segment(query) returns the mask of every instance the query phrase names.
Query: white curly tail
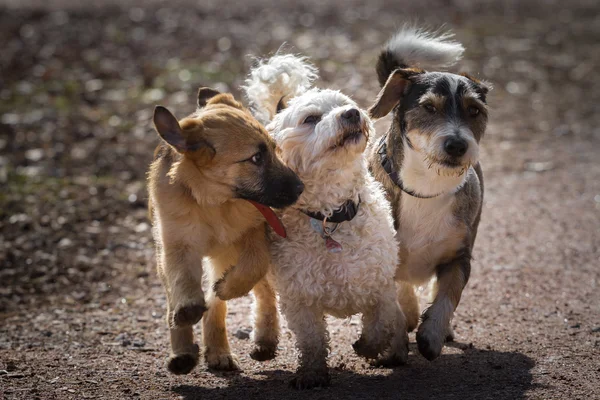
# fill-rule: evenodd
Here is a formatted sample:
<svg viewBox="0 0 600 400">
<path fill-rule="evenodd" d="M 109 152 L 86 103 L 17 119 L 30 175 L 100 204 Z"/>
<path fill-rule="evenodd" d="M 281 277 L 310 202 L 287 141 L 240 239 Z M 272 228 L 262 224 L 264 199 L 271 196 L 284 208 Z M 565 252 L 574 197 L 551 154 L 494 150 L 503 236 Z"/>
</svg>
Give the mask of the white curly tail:
<svg viewBox="0 0 600 400">
<path fill-rule="evenodd" d="M 301 94 L 310 89 L 312 83 L 318 76 L 318 72 L 315 66 L 310 63 L 307 58 L 289 54 L 276 55 L 267 60 L 261 60 L 256 67 L 252 68 L 243 88 L 250 104 L 250 108 L 255 116 L 261 123 L 266 124 L 272 120 L 278 110 L 278 106 L 284 105 L 290 99 Z"/>
<path fill-rule="evenodd" d="M 427 68 L 440 68 L 449 67 L 453 65 L 461 59 L 465 49 L 462 44 L 452 39 L 454 36 L 451 32 L 439 30 L 431 32 L 409 25 L 407 25 L 402 28 L 386 43 L 378 61 L 377 69 L 379 80 L 382 85 L 386 82 L 389 75 L 396 68 L 416 67 Z"/>
</svg>

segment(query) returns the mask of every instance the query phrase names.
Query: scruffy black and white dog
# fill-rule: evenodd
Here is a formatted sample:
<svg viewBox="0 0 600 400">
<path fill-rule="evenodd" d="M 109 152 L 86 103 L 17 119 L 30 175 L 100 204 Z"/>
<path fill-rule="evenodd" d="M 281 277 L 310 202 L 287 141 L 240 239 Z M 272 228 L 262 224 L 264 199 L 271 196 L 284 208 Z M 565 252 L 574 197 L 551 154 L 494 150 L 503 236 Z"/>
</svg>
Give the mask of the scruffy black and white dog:
<svg viewBox="0 0 600 400">
<path fill-rule="evenodd" d="M 470 274 L 472 251 L 481 214 L 483 194 L 483 178 L 479 160 L 479 142 L 485 131 L 488 117 L 486 101 L 488 85 L 468 76 L 444 72 L 427 71 L 421 68 L 435 68 L 451 66 L 462 57 L 463 46 L 446 33 L 432 33 L 406 26 L 393 36 L 380 55 L 376 69 L 382 89 L 370 111 L 372 118 L 381 118 L 393 110 L 393 120 L 387 133 L 372 144 L 370 151 L 370 168 L 376 179 L 384 185 L 392 205 L 400 247 L 400 263 L 395 274 L 399 285 L 399 300 L 406 317 L 409 331 L 417 327 L 419 320 L 419 306 L 414 287 L 421 285 L 436 277 L 433 303 L 423 314 L 417 334 L 418 347 L 421 354 L 431 361 L 439 356 L 445 341 L 453 339 L 450 323 Z"/>
<path fill-rule="evenodd" d="M 390 205 L 381 186 L 369 173 L 365 149 L 373 128 L 370 117 L 347 96 L 335 90 L 311 88 L 311 82 L 316 76 L 316 71 L 305 59 L 291 55 L 276 55 L 251 71 L 246 90 L 256 116 L 268 123 L 267 129 L 275 138 L 282 159 L 304 182 L 304 191 L 296 203 L 280 214 L 287 231 L 287 239 L 273 238 L 271 247 L 272 271 L 270 278 L 280 296 L 281 309 L 295 335 L 300 355 L 298 371 L 293 383 L 298 389 L 327 385 L 329 381 L 327 362 L 329 338 L 325 321 L 326 314 L 344 318 L 362 312 L 362 336 L 353 346 L 357 353 L 368 358 L 377 358 L 384 364 L 403 364 L 408 358 L 408 341 L 405 319 L 398 303 L 394 277 L 398 260 L 398 252 Z"/>
</svg>

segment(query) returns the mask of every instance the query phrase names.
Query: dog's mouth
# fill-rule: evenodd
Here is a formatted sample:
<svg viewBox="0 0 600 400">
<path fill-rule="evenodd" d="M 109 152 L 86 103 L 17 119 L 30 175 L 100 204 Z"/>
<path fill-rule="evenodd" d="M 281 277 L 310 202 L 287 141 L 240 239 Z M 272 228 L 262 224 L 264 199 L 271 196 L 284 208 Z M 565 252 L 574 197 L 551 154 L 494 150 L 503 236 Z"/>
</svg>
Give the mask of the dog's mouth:
<svg viewBox="0 0 600 400">
<path fill-rule="evenodd" d="M 331 148 L 333 150 L 344 147 L 348 145 L 358 144 L 364 138 L 366 138 L 366 134 L 360 128 L 355 130 L 351 130 L 345 131 L 343 135 L 339 139 Z"/>
</svg>

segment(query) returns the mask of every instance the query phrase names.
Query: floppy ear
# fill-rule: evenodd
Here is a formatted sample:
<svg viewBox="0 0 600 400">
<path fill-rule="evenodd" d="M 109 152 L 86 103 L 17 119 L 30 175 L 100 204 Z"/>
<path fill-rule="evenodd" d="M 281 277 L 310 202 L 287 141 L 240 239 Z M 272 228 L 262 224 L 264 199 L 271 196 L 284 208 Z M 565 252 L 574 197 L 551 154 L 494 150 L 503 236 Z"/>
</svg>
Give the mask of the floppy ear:
<svg viewBox="0 0 600 400">
<path fill-rule="evenodd" d="M 215 96 L 220 94 L 221 93 L 217 90 L 212 88 L 205 87 L 201 87 L 198 91 L 197 105 L 199 109 L 205 107 L 209 100 Z"/>
<path fill-rule="evenodd" d="M 404 69 L 396 69 L 389 77 L 378 95 L 374 105 L 369 110 L 369 114 L 373 119 L 381 118 L 388 114 L 400 101 L 402 97 L 406 94 L 410 86 L 412 77 L 422 73 L 425 71 L 409 68 Z"/>
<path fill-rule="evenodd" d="M 156 106 L 154 111 L 153 122 L 156 130 L 162 139 L 178 151 L 178 152 L 182 153 L 186 151 L 186 141 L 182 130 L 176 118 L 172 115 L 170 111 L 164 107 L 160 106 Z"/>
</svg>

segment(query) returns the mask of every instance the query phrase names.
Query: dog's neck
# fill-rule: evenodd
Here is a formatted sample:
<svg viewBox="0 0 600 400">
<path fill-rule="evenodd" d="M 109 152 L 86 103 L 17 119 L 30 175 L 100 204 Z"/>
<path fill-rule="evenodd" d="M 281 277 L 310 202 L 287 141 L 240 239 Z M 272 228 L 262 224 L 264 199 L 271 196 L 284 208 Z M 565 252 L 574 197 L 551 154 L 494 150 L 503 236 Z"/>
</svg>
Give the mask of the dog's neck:
<svg viewBox="0 0 600 400">
<path fill-rule="evenodd" d="M 299 209 L 327 214 L 332 212 L 337 209 L 350 199 L 359 202 L 360 187 L 364 187 L 365 176 L 368 172 L 367 163 L 365 157 L 359 156 L 355 161 L 338 168 L 323 169 L 317 174 L 310 176 L 299 175 L 305 186 L 305 189 L 298 201 L 293 207 Z"/>
<path fill-rule="evenodd" d="M 453 194 L 461 188 L 466 181 L 467 174 L 464 170 L 462 174 L 447 174 L 429 165 L 422 155 L 408 145 L 407 138 L 403 137 L 401 161 L 396 161 L 400 166 L 399 175 L 405 189 L 425 197 L 443 195 Z"/>
</svg>

